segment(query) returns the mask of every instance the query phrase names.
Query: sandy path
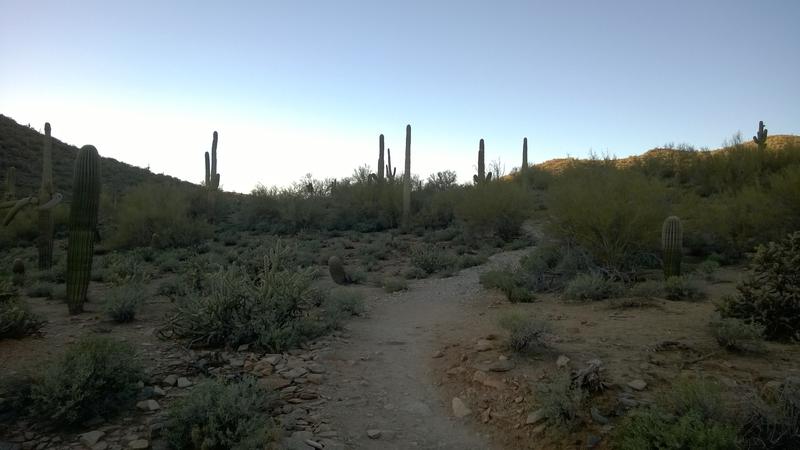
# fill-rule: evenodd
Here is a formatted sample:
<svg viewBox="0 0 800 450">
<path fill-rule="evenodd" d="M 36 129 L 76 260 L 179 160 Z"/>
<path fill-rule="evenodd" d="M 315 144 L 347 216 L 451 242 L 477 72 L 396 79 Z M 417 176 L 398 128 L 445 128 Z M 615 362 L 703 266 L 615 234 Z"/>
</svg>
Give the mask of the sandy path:
<svg viewBox="0 0 800 450">
<path fill-rule="evenodd" d="M 479 274 L 491 266 L 502 266 L 517 261 L 523 250 L 495 254 L 487 265 L 464 270 L 452 278 L 422 280 L 411 284 L 409 292 L 389 294 L 375 292 L 369 302 L 372 308 L 368 317 L 353 321 L 349 326 L 349 339 L 335 343 L 325 364 L 329 371 L 328 378 L 322 389 L 324 395 L 330 399 L 321 412 L 339 433 L 347 448 L 370 449 L 493 449 L 487 438 L 470 429 L 467 420 L 453 417 L 449 398 L 443 398 L 437 387 L 431 368 L 432 358 L 441 347 L 437 344 L 445 338 L 451 342 L 462 336 L 475 336 L 476 327 L 480 327 L 482 314 L 488 304 L 480 295 Z"/>
</svg>

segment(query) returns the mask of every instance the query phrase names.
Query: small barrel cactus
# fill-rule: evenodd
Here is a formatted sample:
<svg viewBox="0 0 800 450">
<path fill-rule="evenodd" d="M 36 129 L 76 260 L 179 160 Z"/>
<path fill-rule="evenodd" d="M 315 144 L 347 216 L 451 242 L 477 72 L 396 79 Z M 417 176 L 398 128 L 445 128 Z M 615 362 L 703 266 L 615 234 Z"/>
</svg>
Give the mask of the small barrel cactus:
<svg viewBox="0 0 800 450">
<path fill-rule="evenodd" d="M 683 233 L 682 224 L 679 218 L 675 216 L 670 216 L 663 222 L 662 231 L 663 265 L 665 278 L 668 279 L 671 277 L 680 276 L 681 272 L 682 247 Z"/>
<path fill-rule="evenodd" d="M 328 262 L 331 277 L 336 284 L 344 285 L 351 284 L 352 280 L 347 274 L 344 267 L 342 260 L 337 256 L 331 256 Z"/>
<path fill-rule="evenodd" d="M 67 294 L 67 301 L 70 314 L 77 314 L 82 312 L 90 280 L 95 239 L 97 228 L 100 193 L 100 158 L 95 147 L 88 145 L 81 148 L 78 152 L 74 172 L 72 204 L 70 208 L 66 286 Z"/>
</svg>

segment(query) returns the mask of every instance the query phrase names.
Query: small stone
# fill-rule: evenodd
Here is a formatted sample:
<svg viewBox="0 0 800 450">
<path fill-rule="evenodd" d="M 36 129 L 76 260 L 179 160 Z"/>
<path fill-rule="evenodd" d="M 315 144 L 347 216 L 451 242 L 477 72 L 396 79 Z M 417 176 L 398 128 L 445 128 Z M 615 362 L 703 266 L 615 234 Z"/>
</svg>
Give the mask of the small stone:
<svg viewBox="0 0 800 450">
<path fill-rule="evenodd" d="M 162 388 L 158 386 L 154 386 L 153 389 L 153 394 L 157 397 L 163 397 L 167 394 L 166 393 Z"/>
<path fill-rule="evenodd" d="M 545 423 L 543 423 L 537 426 L 532 430 L 532 434 L 535 436 L 543 433 L 546 428 L 547 424 Z"/>
<path fill-rule="evenodd" d="M 639 379 L 635 379 L 627 383 L 627 385 L 631 388 L 635 390 L 640 391 L 644 390 L 647 386 L 647 383 L 643 380 Z"/>
<path fill-rule="evenodd" d="M 92 431 L 85 433 L 81 434 L 79 439 L 80 443 L 87 447 L 91 447 L 95 445 L 99 440 L 105 436 L 105 432 L 98 430 L 94 430 L 96 431 Z"/>
<path fill-rule="evenodd" d="M 441 358 L 445 355 L 444 354 L 441 350 L 439 350 L 432 356 L 434 359 Z"/>
<path fill-rule="evenodd" d="M 370 429 L 366 431 L 367 435 L 370 439 L 379 439 L 381 436 L 381 430 L 374 429 Z"/>
<path fill-rule="evenodd" d="M 155 411 L 160 409 L 160 406 L 156 400 L 151 399 L 138 402 L 136 405 L 137 408 L 144 411 Z"/>
<path fill-rule="evenodd" d="M 561 355 L 557 358 L 556 363 L 557 367 L 561 368 L 565 367 L 569 364 L 570 360 L 571 359 L 564 355 Z"/>
<path fill-rule="evenodd" d="M 109 446 L 108 442 L 102 441 L 91 447 L 92 450 L 107 450 Z"/>
<path fill-rule="evenodd" d="M 539 409 L 532 412 L 527 415 L 526 421 L 526 425 L 534 425 L 546 419 L 546 414 L 543 409 Z"/>
<path fill-rule="evenodd" d="M 503 382 L 484 372 L 479 370 L 474 373 L 472 380 L 485 386 L 490 387 L 497 389 L 501 389 L 505 386 Z"/>
<path fill-rule="evenodd" d="M 184 377 L 181 377 L 177 379 L 177 387 L 180 388 L 185 388 L 189 387 L 193 384 L 192 383 L 188 378 Z"/>
<path fill-rule="evenodd" d="M 135 450 L 142 450 L 147 449 L 151 446 L 150 445 L 149 441 L 144 439 L 137 439 L 132 441 L 128 444 L 128 448 Z"/>
<path fill-rule="evenodd" d="M 452 406 L 453 413 L 456 417 L 461 418 L 465 417 L 471 414 L 472 412 L 466 405 L 459 397 L 454 397 L 451 402 L 451 408 Z"/>
<path fill-rule="evenodd" d="M 164 385 L 171 386 L 175 386 L 177 382 L 178 378 L 176 375 L 171 374 L 164 378 L 163 383 Z"/>
<path fill-rule="evenodd" d="M 484 352 L 493 349 L 494 347 L 493 343 L 489 341 L 484 339 L 481 339 L 477 341 L 475 348 L 478 352 Z"/>
<path fill-rule="evenodd" d="M 282 355 L 278 354 L 271 354 L 273 355 L 268 355 L 263 358 L 263 360 L 274 366 L 275 365 L 282 359 Z"/>
<path fill-rule="evenodd" d="M 489 365 L 488 370 L 494 372 L 507 372 L 513 369 L 516 365 L 510 360 L 506 359 L 504 360 L 498 360 Z"/>
<path fill-rule="evenodd" d="M 314 441 L 310 439 L 304 440 L 307 445 L 315 449 L 322 450 L 325 448 L 321 443 Z"/>
<path fill-rule="evenodd" d="M 302 367 L 296 367 L 282 374 L 282 376 L 288 379 L 293 379 L 301 377 L 307 373 L 309 372 L 304 368 Z"/>
<path fill-rule="evenodd" d="M 244 352 L 248 350 L 249 348 L 249 344 L 243 344 L 239 346 L 238 345 L 237 351 L 240 352 Z"/>
<path fill-rule="evenodd" d="M 593 421 L 599 424 L 604 425 L 609 423 L 609 419 L 603 416 L 596 407 L 593 406 L 590 411 L 591 415 Z"/>
</svg>

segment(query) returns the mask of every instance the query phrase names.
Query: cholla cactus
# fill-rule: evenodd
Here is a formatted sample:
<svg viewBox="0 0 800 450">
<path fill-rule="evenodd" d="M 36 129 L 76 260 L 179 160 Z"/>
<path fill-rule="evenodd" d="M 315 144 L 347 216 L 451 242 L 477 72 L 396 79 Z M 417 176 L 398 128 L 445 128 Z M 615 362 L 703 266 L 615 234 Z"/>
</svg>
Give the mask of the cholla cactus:
<svg viewBox="0 0 800 450">
<path fill-rule="evenodd" d="M 662 232 L 663 264 L 665 279 L 672 277 L 681 275 L 682 244 L 683 234 L 682 223 L 678 217 L 674 216 L 670 216 L 663 222 Z"/>
<path fill-rule="evenodd" d="M 80 149 L 77 156 L 74 172 L 72 204 L 70 210 L 67 267 L 67 301 L 70 314 L 76 314 L 82 312 L 90 280 L 94 246 L 94 241 L 97 230 L 98 215 L 100 192 L 100 158 L 95 147 L 88 145 Z"/>
<path fill-rule="evenodd" d="M 762 150 L 766 149 L 768 130 L 764 126 L 764 122 L 759 120 L 759 125 L 757 133 L 753 138 L 753 141 L 757 144 L 759 149 Z"/>
<path fill-rule="evenodd" d="M 492 173 L 490 171 L 487 175 L 485 172 L 484 145 L 484 140 L 480 139 L 479 145 L 478 160 L 478 174 L 473 176 L 474 184 L 482 184 L 491 181 L 492 177 Z"/>
</svg>

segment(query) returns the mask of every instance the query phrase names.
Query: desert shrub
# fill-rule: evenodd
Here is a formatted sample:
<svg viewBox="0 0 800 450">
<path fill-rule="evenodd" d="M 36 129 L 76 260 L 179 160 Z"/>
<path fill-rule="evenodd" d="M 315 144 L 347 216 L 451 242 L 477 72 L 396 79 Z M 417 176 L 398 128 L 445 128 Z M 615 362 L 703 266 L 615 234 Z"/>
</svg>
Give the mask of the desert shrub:
<svg viewBox="0 0 800 450">
<path fill-rule="evenodd" d="M 517 184 L 501 181 L 488 183 L 472 187 L 465 191 L 455 209 L 456 218 L 463 222 L 468 231 L 475 234 L 490 234 L 498 237 L 505 241 L 510 241 L 519 235 L 522 223 L 530 214 L 531 197 Z"/>
<path fill-rule="evenodd" d="M 550 197 L 549 210 L 553 217 L 554 232 L 563 239 L 577 244 L 588 252 L 596 263 L 604 268 L 619 271 L 630 271 L 649 264 L 648 256 L 658 252 L 660 226 L 667 214 L 666 191 L 661 183 L 637 172 L 617 169 L 608 164 L 581 164 L 568 169 L 549 187 Z"/>
<path fill-rule="evenodd" d="M 526 287 L 535 292 L 551 292 L 563 289 L 567 282 L 580 273 L 593 269 L 594 265 L 589 254 L 577 246 L 558 243 L 548 243 L 536 247 L 520 259 L 520 273 Z"/>
<path fill-rule="evenodd" d="M 525 285 L 525 281 L 521 276 L 520 272 L 507 270 L 494 270 L 483 273 L 480 277 L 481 284 L 486 288 L 493 289 L 497 289 L 504 293 L 507 299 L 513 303 L 527 303 L 535 300 L 535 296 Z"/>
<path fill-rule="evenodd" d="M 170 317 L 161 332 L 162 335 L 188 339 L 191 345 L 219 346 L 226 345 L 234 347 L 242 344 L 251 343 L 268 351 L 277 352 L 296 346 L 309 339 L 317 337 L 329 329 L 330 324 L 318 316 L 319 312 L 311 309 L 314 301 L 311 286 L 312 277 L 310 270 L 295 270 L 284 267 L 277 263 L 275 254 L 268 254 L 263 268 L 257 276 L 252 277 L 242 268 L 234 267 L 211 274 L 202 289 L 179 301 L 176 313 Z"/>
<path fill-rule="evenodd" d="M 116 286 L 120 286 L 132 283 L 144 283 L 150 280 L 152 276 L 150 269 L 144 261 L 133 253 L 129 254 L 114 253 L 105 256 L 104 261 L 106 264 L 103 280 Z"/>
<path fill-rule="evenodd" d="M 187 188 L 166 184 L 145 183 L 131 189 L 120 201 L 117 207 L 115 217 L 116 229 L 110 239 L 110 246 L 120 248 L 154 246 L 159 248 L 188 246 L 211 237 L 211 228 L 203 217 L 193 216 L 190 210 L 192 194 Z"/>
<path fill-rule="evenodd" d="M 168 279 L 163 281 L 162 281 L 157 290 L 157 294 L 167 297 L 171 299 L 176 299 L 188 295 L 189 290 L 183 280 L 179 279 Z"/>
<path fill-rule="evenodd" d="M 460 255 L 457 259 L 456 266 L 461 269 L 478 266 L 483 264 L 487 262 L 489 258 L 484 252 L 479 254 L 468 254 Z"/>
<path fill-rule="evenodd" d="M 743 424 L 740 434 L 745 448 L 752 449 L 776 449 L 787 450 L 800 448 L 800 384 L 796 379 L 786 378 L 783 383 L 772 392 L 767 392 L 763 395 L 752 394 L 746 403 Z"/>
<path fill-rule="evenodd" d="M 800 273 L 797 269 L 800 265 L 800 232 L 795 232 L 779 242 L 774 242 L 759 247 L 751 262 L 752 274 L 744 281 L 737 286 L 738 295 L 727 299 L 720 307 L 720 311 L 723 316 L 737 318 L 764 326 L 764 336 L 771 340 L 797 340 L 800 336 Z"/>
<path fill-rule="evenodd" d="M 164 437 L 170 448 L 180 450 L 202 449 L 207 450 L 222 450 L 227 449 L 250 450 L 272 448 L 278 438 L 278 429 L 269 414 L 270 403 L 273 399 L 273 395 L 259 388 L 255 381 L 250 378 L 243 381 L 227 384 L 214 380 L 206 380 L 193 387 L 189 394 L 170 406 L 165 427 Z"/>
<path fill-rule="evenodd" d="M 622 286 L 618 283 L 610 281 L 600 274 L 594 273 L 587 273 L 585 274 L 580 274 L 571 280 L 566 286 L 563 293 L 563 297 L 568 300 L 585 301 L 596 301 L 616 297 L 622 294 L 623 290 Z"/>
<path fill-rule="evenodd" d="M 443 249 L 430 245 L 420 245 L 413 248 L 411 252 L 411 262 L 413 266 L 422 270 L 428 275 L 447 270 L 455 266 L 456 262 L 454 255 Z"/>
<path fill-rule="evenodd" d="M 51 298 L 53 294 L 53 284 L 46 282 L 36 282 L 27 288 L 25 292 L 28 297 L 37 298 Z"/>
<path fill-rule="evenodd" d="M 730 318 L 714 319 L 710 323 L 710 327 L 712 335 L 720 346 L 728 350 L 739 352 L 751 352 L 755 353 L 763 351 L 765 348 L 763 342 L 764 327 L 756 324 L 744 322 L 738 319 Z"/>
<path fill-rule="evenodd" d="M 0 299 L 0 339 L 11 338 L 20 338 L 38 333 L 46 322 L 38 315 L 31 311 L 30 307 L 22 300 L 14 297 L 4 300 Z"/>
<path fill-rule="evenodd" d="M 404 271 L 403 276 L 407 279 L 422 279 L 427 277 L 429 275 L 425 271 L 417 267 L 411 267 Z"/>
<path fill-rule="evenodd" d="M 106 312 L 111 319 L 118 323 L 125 323 L 133 321 L 145 298 L 144 285 L 137 283 L 130 283 L 125 285 L 113 287 L 107 293 L 105 308 Z"/>
<path fill-rule="evenodd" d="M 538 398 L 539 404 L 544 413 L 545 417 L 554 425 L 558 427 L 570 427 L 575 423 L 579 416 L 580 411 L 584 401 L 585 395 L 582 389 L 574 384 L 571 376 L 568 371 L 560 371 L 552 381 L 541 386 Z"/>
<path fill-rule="evenodd" d="M 99 416 L 106 417 L 127 407 L 135 397 L 138 390 L 136 384 L 141 380 L 143 372 L 135 357 L 135 351 L 129 344 L 106 337 L 91 336 L 83 338 L 67 349 L 63 356 L 46 367 L 42 375 L 35 380 L 31 393 L 32 408 L 39 416 L 55 423 L 71 425 Z"/>
<path fill-rule="evenodd" d="M 339 288 L 330 291 L 326 304 L 328 311 L 332 311 L 334 315 L 355 316 L 362 315 L 365 311 L 364 297 L 362 293 L 352 290 Z"/>
<path fill-rule="evenodd" d="M 714 273 L 720 268 L 720 263 L 716 261 L 711 259 L 707 259 L 696 266 L 695 271 L 698 275 L 702 277 L 708 281 L 714 281 Z"/>
<path fill-rule="evenodd" d="M 408 282 L 402 278 L 392 277 L 388 277 L 383 280 L 382 284 L 385 292 L 389 293 L 408 290 L 409 289 Z"/>
<path fill-rule="evenodd" d="M 655 280 L 647 280 L 631 285 L 628 289 L 627 293 L 628 297 L 649 299 L 658 298 L 664 298 L 665 294 L 664 289 L 664 282 Z"/>
<path fill-rule="evenodd" d="M 666 299 L 676 301 L 696 301 L 704 299 L 707 296 L 695 279 L 687 276 L 675 276 L 667 279 L 664 283 L 664 293 Z"/>
<path fill-rule="evenodd" d="M 729 407 L 718 384 L 712 382 L 699 380 L 695 381 L 680 380 L 670 390 L 663 393 L 654 406 L 635 411 L 623 421 L 616 431 L 614 437 L 614 448 L 626 449 L 693 449 L 697 448 L 726 450 L 738 448 L 736 418 L 729 413 Z"/>
<path fill-rule="evenodd" d="M 538 351 L 547 347 L 545 336 L 549 330 L 549 326 L 546 322 L 535 320 L 518 313 L 510 313 L 501 317 L 499 321 L 500 326 L 508 331 L 509 335 L 507 343 L 510 349 L 517 352 L 523 352 Z"/>
</svg>

